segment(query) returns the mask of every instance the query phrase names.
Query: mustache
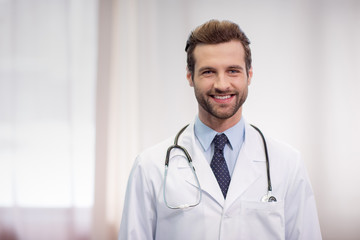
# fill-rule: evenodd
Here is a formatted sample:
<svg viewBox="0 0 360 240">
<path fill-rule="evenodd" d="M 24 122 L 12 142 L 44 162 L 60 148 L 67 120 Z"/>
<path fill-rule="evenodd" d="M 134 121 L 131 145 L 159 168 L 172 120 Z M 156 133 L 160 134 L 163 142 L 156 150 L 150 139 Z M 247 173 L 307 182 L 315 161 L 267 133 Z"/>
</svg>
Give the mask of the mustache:
<svg viewBox="0 0 360 240">
<path fill-rule="evenodd" d="M 209 95 L 219 94 L 228 95 L 237 95 L 238 93 L 237 91 L 227 90 L 215 89 L 210 91 L 209 90 Z"/>
</svg>

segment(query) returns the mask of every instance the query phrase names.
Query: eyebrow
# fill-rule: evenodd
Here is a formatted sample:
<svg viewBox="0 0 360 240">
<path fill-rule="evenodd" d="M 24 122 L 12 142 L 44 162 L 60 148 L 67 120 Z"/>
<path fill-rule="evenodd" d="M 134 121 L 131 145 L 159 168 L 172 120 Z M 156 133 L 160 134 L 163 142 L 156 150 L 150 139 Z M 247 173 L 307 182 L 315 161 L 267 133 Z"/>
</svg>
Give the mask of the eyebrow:
<svg viewBox="0 0 360 240">
<path fill-rule="evenodd" d="M 229 66 L 228 67 L 228 68 L 233 69 L 237 69 L 244 70 L 244 68 L 242 66 L 238 65 L 231 65 Z"/>
</svg>

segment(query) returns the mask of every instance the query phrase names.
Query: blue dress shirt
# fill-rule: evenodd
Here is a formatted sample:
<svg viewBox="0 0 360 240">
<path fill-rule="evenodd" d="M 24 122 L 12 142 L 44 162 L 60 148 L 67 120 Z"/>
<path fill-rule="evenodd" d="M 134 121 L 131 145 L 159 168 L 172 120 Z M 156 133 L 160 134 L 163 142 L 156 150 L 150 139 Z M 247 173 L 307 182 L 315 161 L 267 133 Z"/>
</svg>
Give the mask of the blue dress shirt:
<svg viewBox="0 0 360 240">
<path fill-rule="evenodd" d="M 223 132 L 228 136 L 229 143 L 225 145 L 224 151 L 224 155 L 231 177 L 240 151 L 240 150 L 245 138 L 245 126 L 243 118 L 237 123 L 237 124 Z M 220 134 L 202 123 L 198 116 L 196 116 L 194 128 L 196 138 L 196 142 L 200 147 L 205 157 L 209 164 L 211 163 L 212 157 L 214 153 L 214 145 L 212 142 L 216 134 Z"/>
</svg>

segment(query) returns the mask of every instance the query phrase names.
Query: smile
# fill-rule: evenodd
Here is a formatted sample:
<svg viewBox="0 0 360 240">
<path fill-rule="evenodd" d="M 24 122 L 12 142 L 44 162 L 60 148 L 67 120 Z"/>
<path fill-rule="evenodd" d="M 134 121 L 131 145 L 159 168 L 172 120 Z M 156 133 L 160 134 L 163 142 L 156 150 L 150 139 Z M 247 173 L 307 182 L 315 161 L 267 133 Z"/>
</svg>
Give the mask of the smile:
<svg viewBox="0 0 360 240">
<path fill-rule="evenodd" d="M 224 96 L 212 96 L 216 99 L 223 100 L 231 98 L 231 95 L 228 95 Z"/>
</svg>

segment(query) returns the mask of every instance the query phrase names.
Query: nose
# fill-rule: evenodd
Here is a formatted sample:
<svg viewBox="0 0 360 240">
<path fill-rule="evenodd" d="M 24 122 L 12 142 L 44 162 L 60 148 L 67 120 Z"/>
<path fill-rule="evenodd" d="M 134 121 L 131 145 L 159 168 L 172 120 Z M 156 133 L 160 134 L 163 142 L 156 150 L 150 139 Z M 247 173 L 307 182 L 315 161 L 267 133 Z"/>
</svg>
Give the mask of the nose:
<svg viewBox="0 0 360 240">
<path fill-rule="evenodd" d="M 230 87 L 230 84 L 228 80 L 225 75 L 226 74 L 218 74 L 215 80 L 214 85 L 215 90 L 223 92 L 223 91 L 227 91 Z"/>
</svg>

